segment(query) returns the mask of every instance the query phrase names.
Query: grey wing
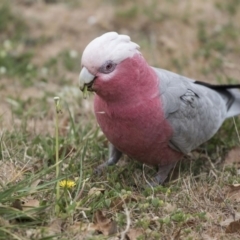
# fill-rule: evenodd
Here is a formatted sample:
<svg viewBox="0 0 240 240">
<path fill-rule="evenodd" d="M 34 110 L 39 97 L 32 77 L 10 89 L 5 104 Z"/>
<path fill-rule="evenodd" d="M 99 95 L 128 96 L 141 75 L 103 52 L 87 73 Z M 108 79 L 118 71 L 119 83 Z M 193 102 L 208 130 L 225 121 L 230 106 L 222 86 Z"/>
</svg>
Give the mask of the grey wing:
<svg viewBox="0 0 240 240">
<path fill-rule="evenodd" d="M 165 115 L 173 129 L 173 134 L 169 144 L 173 148 L 184 153 L 187 153 L 194 149 L 204 142 L 211 138 L 217 131 L 226 117 L 227 113 L 226 105 L 220 94 L 213 90 L 206 87 L 194 83 L 194 80 L 172 73 L 162 69 L 158 69 L 154 68 L 160 80 L 160 93 L 163 104 Z"/>
</svg>

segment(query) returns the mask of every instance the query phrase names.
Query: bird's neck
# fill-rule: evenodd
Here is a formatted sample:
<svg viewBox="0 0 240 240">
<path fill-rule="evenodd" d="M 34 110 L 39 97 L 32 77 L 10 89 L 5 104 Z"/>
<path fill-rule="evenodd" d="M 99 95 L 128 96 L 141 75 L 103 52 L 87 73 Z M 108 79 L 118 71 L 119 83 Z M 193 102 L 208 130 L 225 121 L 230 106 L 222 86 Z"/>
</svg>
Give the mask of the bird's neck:
<svg viewBox="0 0 240 240">
<path fill-rule="evenodd" d="M 129 104 L 138 103 L 147 99 L 156 97 L 159 93 L 159 88 L 158 86 L 159 82 L 156 74 L 154 70 L 147 63 L 143 57 L 139 54 L 135 54 L 132 58 L 129 58 L 121 62 L 118 67 L 117 72 L 114 77 L 105 87 L 104 92 L 97 94 L 103 100 L 109 103 L 116 103 L 120 102 L 123 104 Z"/>
</svg>

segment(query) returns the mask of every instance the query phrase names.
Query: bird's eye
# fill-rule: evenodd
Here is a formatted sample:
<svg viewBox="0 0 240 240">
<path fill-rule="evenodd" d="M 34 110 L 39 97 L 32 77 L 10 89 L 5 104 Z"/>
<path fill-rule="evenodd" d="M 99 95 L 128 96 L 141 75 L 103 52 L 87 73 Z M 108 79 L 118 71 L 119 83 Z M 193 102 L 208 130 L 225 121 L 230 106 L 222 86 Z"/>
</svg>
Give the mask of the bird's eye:
<svg viewBox="0 0 240 240">
<path fill-rule="evenodd" d="M 116 65 L 114 62 L 109 60 L 110 61 L 105 62 L 100 68 L 99 71 L 106 74 L 110 73 L 115 69 Z"/>
</svg>

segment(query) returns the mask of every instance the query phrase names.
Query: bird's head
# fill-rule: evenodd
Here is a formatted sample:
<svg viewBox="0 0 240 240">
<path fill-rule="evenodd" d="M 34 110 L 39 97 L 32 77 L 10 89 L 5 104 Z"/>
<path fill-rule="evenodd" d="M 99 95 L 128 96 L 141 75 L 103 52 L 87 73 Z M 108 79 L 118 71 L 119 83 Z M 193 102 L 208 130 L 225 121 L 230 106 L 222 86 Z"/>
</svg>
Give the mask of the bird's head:
<svg viewBox="0 0 240 240">
<path fill-rule="evenodd" d="M 85 49 L 82 56 L 81 64 L 82 68 L 79 77 L 79 86 L 82 91 L 86 86 L 89 91 L 94 91 L 101 96 L 114 95 L 123 90 L 123 88 L 127 88 L 130 83 L 133 79 L 137 80 L 136 78 L 139 73 L 139 68 L 137 65 L 138 59 L 143 59 L 140 52 L 138 51 L 139 47 L 136 43 L 132 42 L 129 36 L 124 35 L 120 35 L 115 32 L 108 32 L 90 42 Z M 112 91 L 114 88 L 114 92 Z"/>
</svg>

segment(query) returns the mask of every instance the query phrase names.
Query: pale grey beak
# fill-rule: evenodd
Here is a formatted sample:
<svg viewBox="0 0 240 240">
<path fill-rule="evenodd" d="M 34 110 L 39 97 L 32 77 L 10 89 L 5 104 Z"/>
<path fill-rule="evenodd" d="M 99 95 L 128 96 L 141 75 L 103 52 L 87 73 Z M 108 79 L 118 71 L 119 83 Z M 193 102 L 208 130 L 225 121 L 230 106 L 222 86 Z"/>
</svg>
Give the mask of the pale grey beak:
<svg viewBox="0 0 240 240">
<path fill-rule="evenodd" d="M 85 85 L 87 85 L 89 90 L 91 90 L 91 86 L 95 78 L 95 76 L 89 72 L 87 68 L 83 67 L 79 75 L 79 84 L 80 90 L 84 91 L 83 90 Z"/>
</svg>

